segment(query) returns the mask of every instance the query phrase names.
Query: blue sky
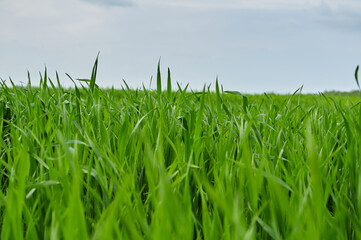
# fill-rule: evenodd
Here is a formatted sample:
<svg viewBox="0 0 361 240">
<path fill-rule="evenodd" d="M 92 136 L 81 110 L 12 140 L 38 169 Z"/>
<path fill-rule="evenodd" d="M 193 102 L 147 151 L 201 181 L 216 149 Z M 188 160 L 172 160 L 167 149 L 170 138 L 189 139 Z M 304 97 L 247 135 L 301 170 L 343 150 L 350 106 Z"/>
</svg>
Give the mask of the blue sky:
<svg viewBox="0 0 361 240">
<path fill-rule="evenodd" d="M 0 11 L 0 77 L 5 80 L 11 77 L 16 83 L 27 82 L 27 70 L 29 70 L 34 81 L 38 81 L 38 72 L 43 71 L 46 64 L 52 79 L 57 69 L 65 86 L 71 86 L 71 82 L 66 78 L 65 72 L 76 78 L 88 78 L 96 55 L 100 50 L 98 84 L 103 87 L 120 87 L 124 78 L 131 87 L 149 86 L 151 76 L 156 74 L 157 63 L 160 56 L 164 80 L 167 67 L 171 69 L 172 79 L 184 85 L 189 82 L 192 89 L 201 89 L 204 84 L 214 84 L 217 75 L 225 90 L 235 90 L 247 93 L 259 93 L 266 92 L 289 93 L 304 85 L 304 92 L 317 92 L 327 90 L 338 90 L 345 91 L 357 89 L 353 76 L 355 68 L 361 61 L 361 0 L 334 0 L 330 1 L 312 0 L 197 0 L 190 1 L 172 0 L 64 0 L 60 1 L 52 0 L 2 0 Z"/>
</svg>

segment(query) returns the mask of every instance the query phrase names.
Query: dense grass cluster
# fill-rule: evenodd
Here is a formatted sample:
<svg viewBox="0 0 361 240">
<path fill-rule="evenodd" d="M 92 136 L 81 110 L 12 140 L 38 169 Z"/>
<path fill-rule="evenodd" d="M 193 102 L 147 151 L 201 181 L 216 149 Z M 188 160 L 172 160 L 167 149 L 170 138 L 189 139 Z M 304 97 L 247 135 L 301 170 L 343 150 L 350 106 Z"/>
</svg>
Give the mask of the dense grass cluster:
<svg viewBox="0 0 361 240">
<path fill-rule="evenodd" d="M 32 87 L 30 81 L 27 86 L 19 87 L 2 84 L 0 91 L 0 143 L 1 147 L 0 172 L 0 223 L 1 239 L 254 239 L 361 239 L 361 110 L 360 97 L 292 94 L 285 96 L 272 95 L 244 96 L 236 92 L 225 92 L 216 84 L 214 93 L 207 88 L 202 92 L 193 92 L 180 88 L 171 92 L 171 81 L 168 75 L 167 91 L 161 91 L 160 72 L 157 78 L 157 90 L 102 90 L 95 84 L 96 64 L 91 79 L 81 80 L 82 86 L 64 90 L 58 82 L 55 86 L 45 73 L 38 88 Z"/>
</svg>

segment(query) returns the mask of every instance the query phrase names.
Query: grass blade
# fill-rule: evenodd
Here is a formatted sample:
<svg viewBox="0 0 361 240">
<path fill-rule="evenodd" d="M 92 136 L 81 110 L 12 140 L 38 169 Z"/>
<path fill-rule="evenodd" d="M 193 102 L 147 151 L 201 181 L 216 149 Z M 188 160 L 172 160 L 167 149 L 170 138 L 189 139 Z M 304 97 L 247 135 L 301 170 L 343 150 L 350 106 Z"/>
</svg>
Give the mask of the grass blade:
<svg viewBox="0 0 361 240">
<path fill-rule="evenodd" d="M 96 78 L 97 74 L 98 62 L 99 54 L 101 53 L 98 53 L 98 54 L 95 61 L 92 72 L 90 82 L 90 89 L 92 93 L 94 92 L 95 88 Z"/>
<path fill-rule="evenodd" d="M 169 98 L 171 98 L 172 93 L 171 78 L 170 70 L 168 67 L 168 71 L 167 86 L 167 93 Z"/>
<path fill-rule="evenodd" d="M 161 79 L 160 64 L 160 58 L 158 62 L 157 73 L 157 92 L 159 97 L 160 97 L 162 89 L 161 83 Z"/>
<path fill-rule="evenodd" d="M 356 68 L 355 73 L 355 78 L 358 88 L 361 90 L 358 79 L 358 78 L 359 64 Z"/>
</svg>

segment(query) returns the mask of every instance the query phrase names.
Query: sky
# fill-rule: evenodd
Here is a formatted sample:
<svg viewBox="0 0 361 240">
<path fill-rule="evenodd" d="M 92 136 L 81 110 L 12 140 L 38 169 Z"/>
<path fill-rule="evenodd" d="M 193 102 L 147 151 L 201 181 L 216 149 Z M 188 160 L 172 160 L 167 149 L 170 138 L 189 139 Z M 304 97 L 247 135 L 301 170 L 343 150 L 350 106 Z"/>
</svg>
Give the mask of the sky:
<svg viewBox="0 0 361 240">
<path fill-rule="evenodd" d="M 39 82 L 39 71 L 43 73 L 46 66 L 51 79 L 55 81 L 55 71 L 59 73 L 62 84 L 69 87 L 73 84 L 64 74 L 67 73 L 74 78 L 89 78 L 95 58 L 100 51 L 97 84 L 105 88 L 110 87 L 121 88 L 124 80 L 133 88 L 144 87 L 156 88 L 156 82 L 151 80 L 156 74 L 158 60 L 160 59 L 163 82 L 165 86 L 167 69 L 171 69 L 173 87 L 177 81 L 182 87 L 189 83 L 192 90 L 201 90 L 205 84 L 214 86 L 217 77 L 224 90 L 229 90 L 250 93 L 274 92 L 279 93 L 291 93 L 302 86 L 305 93 L 316 93 L 328 90 L 350 91 L 358 88 L 354 79 L 354 72 L 357 65 L 361 64 L 361 0 L 104 0 L 16 0 L 0 0 L 0 77 L 8 83 L 10 78 L 17 84 L 27 84 L 27 71 L 29 71 L 34 85 Z"/>
</svg>

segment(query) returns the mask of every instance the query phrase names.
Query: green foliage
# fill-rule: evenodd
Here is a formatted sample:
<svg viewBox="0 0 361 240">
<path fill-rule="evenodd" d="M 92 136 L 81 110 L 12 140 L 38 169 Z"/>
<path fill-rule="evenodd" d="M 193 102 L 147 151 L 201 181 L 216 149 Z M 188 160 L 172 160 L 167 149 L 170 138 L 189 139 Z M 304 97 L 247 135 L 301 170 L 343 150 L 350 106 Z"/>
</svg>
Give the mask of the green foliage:
<svg viewBox="0 0 361 240">
<path fill-rule="evenodd" d="M 0 239 L 361 239 L 361 105 L 359 96 L 303 95 L 296 92 L 292 95 L 246 95 L 233 91 L 224 92 L 216 80 L 215 93 L 204 87 L 202 92 L 187 92 L 188 85 L 183 89 L 178 85 L 178 91 L 172 91 L 169 70 L 167 81 L 167 91 L 162 92 L 159 64 L 157 75 L 157 90 L 131 90 L 127 84 L 124 90 L 102 90 L 95 84 L 97 60 L 90 79 L 79 79 L 81 86 L 67 89 L 61 87 L 58 74 L 56 87 L 46 73 L 42 75 L 40 88 L 32 88 L 30 78 L 27 87 L 7 86 L 3 81 L 0 88 L 0 183 Z M 89 84 L 89 88 L 81 83 Z"/>
</svg>

